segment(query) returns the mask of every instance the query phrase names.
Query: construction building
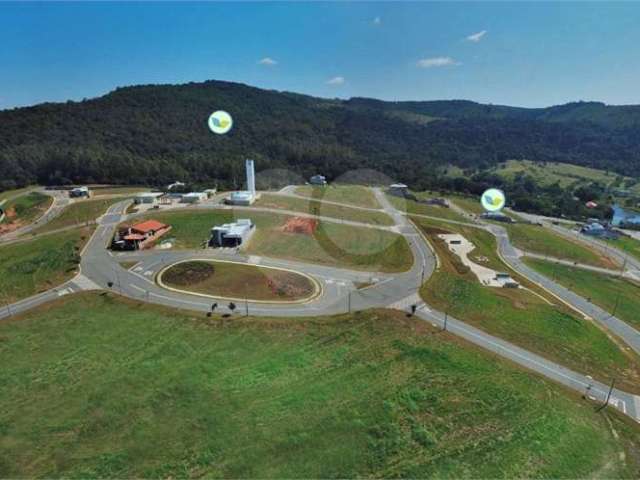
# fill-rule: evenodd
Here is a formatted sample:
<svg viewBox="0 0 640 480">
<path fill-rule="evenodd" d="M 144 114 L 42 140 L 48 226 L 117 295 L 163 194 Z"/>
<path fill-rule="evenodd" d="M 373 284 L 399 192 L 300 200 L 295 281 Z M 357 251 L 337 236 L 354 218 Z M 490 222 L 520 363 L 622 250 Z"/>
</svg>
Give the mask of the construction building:
<svg viewBox="0 0 640 480">
<path fill-rule="evenodd" d="M 190 192 L 182 195 L 181 200 L 182 203 L 189 203 L 194 204 L 199 203 L 208 199 L 207 193 L 203 192 Z"/>
<path fill-rule="evenodd" d="M 85 186 L 81 186 L 83 187 L 78 187 L 74 188 L 69 191 L 69 197 L 72 198 L 89 198 L 91 195 L 89 188 Z"/>
<path fill-rule="evenodd" d="M 162 223 L 155 220 L 149 220 L 127 227 L 120 229 L 114 238 L 112 244 L 112 248 L 120 250 L 136 250 L 148 248 L 159 238 L 171 230 L 171 226 Z"/>
<path fill-rule="evenodd" d="M 327 185 L 326 177 L 322 175 L 317 174 L 312 176 L 309 181 L 309 184 L 317 186 L 323 186 Z"/>
<path fill-rule="evenodd" d="M 134 198 L 134 204 L 153 204 L 157 203 L 159 198 L 165 194 L 161 192 L 144 192 L 137 194 Z"/>
<path fill-rule="evenodd" d="M 213 247 L 238 247 L 247 242 L 255 230 L 255 226 L 250 219 L 239 219 L 235 222 L 216 226 L 212 228 L 209 245 Z"/>
</svg>

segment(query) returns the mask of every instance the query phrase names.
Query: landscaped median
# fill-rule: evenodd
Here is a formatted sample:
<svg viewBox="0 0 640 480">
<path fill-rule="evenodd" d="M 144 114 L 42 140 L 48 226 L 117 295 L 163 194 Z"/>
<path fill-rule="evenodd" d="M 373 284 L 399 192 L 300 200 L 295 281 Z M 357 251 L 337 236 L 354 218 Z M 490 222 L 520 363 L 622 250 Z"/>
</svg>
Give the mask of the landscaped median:
<svg viewBox="0 0 640 480">
<path fill-rule="evenodd" d="M 237 262 L 206 259 L 193 259 L 176 263 L 163 269 L 156 278 L 157 283 L 164 288 L 176 292 L 232 301 L 247 301 L 263 303 L 306 303 L 317 297 L 322 291 L 320 284 L 309 275 L 282 268 L 259 266 Z"/>
</svg>

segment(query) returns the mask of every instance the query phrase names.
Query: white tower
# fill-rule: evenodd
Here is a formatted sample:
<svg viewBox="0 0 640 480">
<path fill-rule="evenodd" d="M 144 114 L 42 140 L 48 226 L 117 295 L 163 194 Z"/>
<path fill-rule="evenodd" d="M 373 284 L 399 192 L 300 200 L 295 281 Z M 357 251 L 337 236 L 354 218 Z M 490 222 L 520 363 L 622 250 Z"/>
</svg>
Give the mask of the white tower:
<svg viewBox="0 0 640 480">
<path fill-rule="evenodd" d="M 254 161 L 247 159 L 245 163 L 246 169 L 247 185 L 247 189 L 252 197 L 256 196 L 255 182 Z"/>
</svg>

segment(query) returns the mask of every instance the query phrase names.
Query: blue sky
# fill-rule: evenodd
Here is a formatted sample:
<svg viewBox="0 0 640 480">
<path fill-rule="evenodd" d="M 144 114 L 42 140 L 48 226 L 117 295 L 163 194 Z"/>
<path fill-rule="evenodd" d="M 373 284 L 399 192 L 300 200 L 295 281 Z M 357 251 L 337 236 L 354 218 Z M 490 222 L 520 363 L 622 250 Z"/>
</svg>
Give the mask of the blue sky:
<svg viewBox="0 0 640 480">
<path fill-rule="evenodd" d="M 216 79 L 242 82 L 264 88 L 293 91 L 326 97 L 368 96 L 390 100 L 468 99 L 482 102 L 526 106 L 544 106 L 578 100 L 598 100 L 613 104 L 640 104 L 640 3 L 459 3 L 375 3 L 138 3 L 130 4 L 108 3 L 0 3 L 0 108 L 99 96 L 119 86 L 147 83 L 178 83 Z"/>
</svg>

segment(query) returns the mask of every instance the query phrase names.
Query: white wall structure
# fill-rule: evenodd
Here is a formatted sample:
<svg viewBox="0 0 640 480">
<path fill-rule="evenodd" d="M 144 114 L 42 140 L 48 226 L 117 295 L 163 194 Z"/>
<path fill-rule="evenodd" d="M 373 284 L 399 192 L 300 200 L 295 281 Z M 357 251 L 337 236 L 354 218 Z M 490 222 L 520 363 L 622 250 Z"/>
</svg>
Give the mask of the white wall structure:
<svg viewBox="0 0 640 480">
<path fill-rule="evenodd" d="M 245 162 L 246 169 L 247 185 L 247 189 L 253 197 L 255 197 L 256 191 L 255 184 L 255 180 L 254 161 L 247 159 Z"/>
</svg>

